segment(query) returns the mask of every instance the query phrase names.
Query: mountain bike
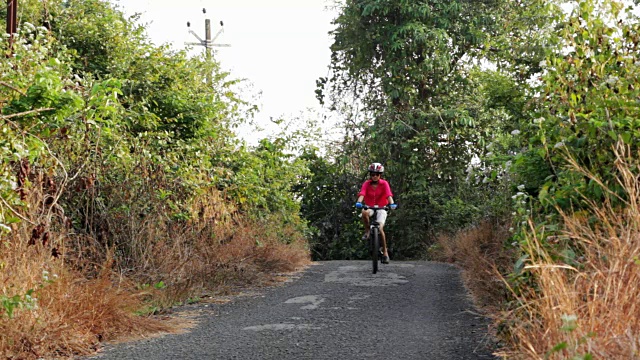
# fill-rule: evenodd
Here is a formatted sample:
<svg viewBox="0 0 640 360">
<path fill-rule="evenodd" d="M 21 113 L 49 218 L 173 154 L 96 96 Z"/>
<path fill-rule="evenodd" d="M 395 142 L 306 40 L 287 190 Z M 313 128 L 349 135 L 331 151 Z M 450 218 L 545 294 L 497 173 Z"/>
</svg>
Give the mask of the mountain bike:
<svg viewBox="0 0 640 360">
<path fill-rule="evenodd" d="M 380 208 L 376 206 L 372 207 L 365 205 L 362 208 L 365 210 L 372 209 L 373 213 L 370 217 L 370 221 L 369 225 L 370 229 L 369 238 L 369 246 L 370 254 L 372 262 L 372 273 L 376 274 L 378 270 L 378 262 L 382 260 L 383 254 L 380 247 L 380 225 L 377 220 L 377 211 L 382 210 L 388 211 L 391 209 L 387 206 Z"/>
</svg>

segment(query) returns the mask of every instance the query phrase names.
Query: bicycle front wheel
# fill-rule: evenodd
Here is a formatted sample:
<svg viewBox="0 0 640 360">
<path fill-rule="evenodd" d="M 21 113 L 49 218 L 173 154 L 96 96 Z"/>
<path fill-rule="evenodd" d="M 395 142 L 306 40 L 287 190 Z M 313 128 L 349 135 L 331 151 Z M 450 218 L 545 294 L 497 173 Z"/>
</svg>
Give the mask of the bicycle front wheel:
<svg viewBox="0 0 640 360">
<path fill-rule="evenodd" d="M 371 242 L 371 248 L 372 270 L 372 274 L 376 274 L 378 270 L 378 261 L 379 253 L 378 255 L 380 244 L 379 233 L 379 229 L 374 227 L 371 232 L 370 236 Z"/>
</svg>

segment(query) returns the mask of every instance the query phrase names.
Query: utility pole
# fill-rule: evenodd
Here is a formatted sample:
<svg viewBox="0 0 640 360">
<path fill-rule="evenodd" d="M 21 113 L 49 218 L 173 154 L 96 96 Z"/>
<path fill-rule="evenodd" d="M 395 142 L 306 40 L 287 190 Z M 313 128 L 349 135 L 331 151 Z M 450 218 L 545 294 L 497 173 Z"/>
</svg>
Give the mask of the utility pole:
<svg viewBox="0 0 640 360">
<path fill-rule="evenodd" d="M 224 32 L 223 28 L 224 24 L 221 20 L 220 23 L 221 28 L 212 39 L 211 20 L 207 18 L 205 21 L 205 39 L 200 38 L 194 31 L 190 29 L 191 24 L 187 21 L 187 26 L 189 29 L 189 33 L 198 39 L 198 42 L 184 43 L 190 45 L 196 45 L 205 47 L 206 57 L 208 61 L 211 60 L 212 52 L 212 47 L 230 47 L 230 44 L 215 44 L 214 41 Z M 211 85 L 211 76 L 209 73 L 207 76 L 207 82 Z M 206 14 L 206 9 L 202 8 L 203 14 Z"/>
<path fill-rule="evenodd" d="M 9 57 L 13 55 L 13 49 L 14 35 L 17 31 L 17 12 L 18 0 L 7 0 L 7 12 L 6 31 L 9 35 Z"/>
<path fill-rule="evenodd" d="M 207 57 L 207 61 L 211 59 L 211 47 L 207 45 L 211 44 L 212 46 L 211 33 L 211 23 L 210 19 L 205 19 L 205 44 Z"/>
</svg>

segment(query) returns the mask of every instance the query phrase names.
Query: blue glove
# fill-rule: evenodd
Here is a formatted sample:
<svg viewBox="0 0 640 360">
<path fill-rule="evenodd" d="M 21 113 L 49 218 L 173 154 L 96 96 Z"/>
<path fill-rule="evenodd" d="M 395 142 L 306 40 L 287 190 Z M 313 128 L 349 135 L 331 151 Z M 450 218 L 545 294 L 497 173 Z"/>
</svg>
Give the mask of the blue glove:
<svg viewBox="0 0 640 360">
<path fill-rule="evenodd" d="M 361 209 L 363 206 L 363 204 L 359 202 L 358 201 L 355 205 L 355 206 L 357 209 Z"/>
<path fill-rule="evenodd" d="M 395 210 L 397 208 L 397 204 L 393 203 L 395 204 L 390 204 L 390 208 L 393 210 Z"/>
</svg>

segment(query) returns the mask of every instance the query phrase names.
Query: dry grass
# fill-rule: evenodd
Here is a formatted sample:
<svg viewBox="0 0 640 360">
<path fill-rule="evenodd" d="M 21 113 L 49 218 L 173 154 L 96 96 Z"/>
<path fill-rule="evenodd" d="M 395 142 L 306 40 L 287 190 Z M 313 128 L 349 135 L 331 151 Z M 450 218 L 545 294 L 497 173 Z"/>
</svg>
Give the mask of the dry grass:
<svg viewBox="0 0 640 360">
<path fill-rule="evenodd" d="M 142 219 L 135 215 L 128 219 L 107 219 L 113 241 L 109 241 L 110 245 L 88 234 L 80 235 L 70 229 L 63 212 L 56 211 L 55 205 L 45 207 L 46 189 L 38 189 L 36 185 L 46 183 L 35 178 L 26 200 L 31 210 L 20 215 L 25 221 L 13 225 L 11 233 L 0 236 L 0 358 L 17 359 L 62 358 L 92 353 L 105 341 L 136 337 L 153 332 L 170 331 L 174 324 L 149 317 L 135 315 L 137 311 L 166 308 L 201 295 L 214 293 L 233 286 L 258 285 L 272 281 L 281 273 L 295 270 L 309 262 L 308 246 L 298 230 L 292 227 L 280 228 L 278 218 L 266 223 L 253 222 L 237 214 L 233 206 L 225 204 L 224 198 L 214 191 L 204 193 L 193 202 L 192 221 L 169 220 L 164 212 L 153 213 Z M 159 289 L 152 286 L 161 281 L 165 286 Z"/>
<path fill-rule="evenodd" d="M 151 283 L 162 281 L 168 285 L 167 289 L 155 296 L 154 303 L 162 307 L 169 306 L 187 298 L 218 292 L 223 288 L 251 285 L 258 286 L 271 281 L 278 273 L 293 271 L 311 262 L 306 241 L 298 234 L 291 234 L 292 243 L 286 244 L 276 237 L 265 236 L 264 226 L 273 226 L 273 223 L 265 224 L 238 222 L 221 223 L 204 226 L 201 231 L 194 232 L 192 227 L 173 229 L 168 232 L 172 235 L 172 241 L 158 241 L 148 244 L 149 253 L 143 273 L 150 274 L 147 281 Z M 149 229 L 152 233 L 157 230 Z"/>
<path fill-rule="evenodd" d="M 74 355 L 91 353 L 100 341 L 113 339 L 121 335 L 149 331 L 165 330 L 167 326 L 151 319 L 133 315 L 135 310 L 141 307 L 141 302 L 135 295 L 125 289 L 119 289 L 107 271 L 98 278 L 90 280 L 68 267 L 60 258 L 53 258 L 49 249 L 42 246 L 28 246 L 14 239 L 3 239 L 3 250 L 0 256 L 0 295 L 5 300 L 0 309 L 0 357 L 5 358 L 27 359 L 56 357 L 62 358 Z M 13 308 L 13 313 L 10 318 L 8 312 L 10 307 L 6 301 L 15 296 L 21 296 Z M 33 300 L 29 300 L 26 296 L 30 289 Z"/>
<path fill-rule="evenodd" d="M 30 176 L 31 187 L 23 189 L 24 201 L 29 204 L 19 216 L 24 220 L 11 226 L 11 232 L 0 234 L 0 357 L 10 359 L 62 358 L 91 353 L 101 341 L 113 339 L 124 334 L 133 334 L 167 329 L 166 325 L 152 319 L 134 315 L 134 311 L 142 307 L 142 302 L 136 293 L 111 271 L 111 257 L 105 256 L 101 261 L 79 266 L 78 258 L 67 255 L 75 253 L 66 246 L 74 236 L 65 225 L 64 212 L 52 201 L 59 193 L 42 174 L 34 172 Z M 92 269 L 91 274 L 80 272 L 79 268 Z"/>
<path fill-rule="evenodd" d="M 217 292 L 223 288 L 248 285 L 257 286 L 271 281 L 277 273 L 294 271 L 310 262 L 308 244 L 299 231 L 291 226 L 281 225 L 285 222 L 273 217 L 264 221 L 252 220 L 238 214 L 234 206 L 230 205 L 218 191 L 210 190 L 194 200 L 192 207 L 192 216 L 190 221 L 166 221 L 164 214 L 151 215 L 134 229 L 125 229 L 125 232 L 137 234 L 135 238 L 128 239 L 133 255 L 125 258 L 117 265 L 121 273 L 130 274 L 141 283 L 154 284 L 163 282 L 167 287 L 161 291 L 153 291 L 153 304 L 161 308 L 171 306 L 188 298 L 195 298 Z"/>
<path fill-rule="evenodd" d="M 477 226 L 461 231 L 453 236 L 440 236 L 437 241 L 442 250 L 437 260 L 453 263 L 459 266 L 463 270 L 462 275 L 466 286 L 471 293 L 478 307 L 489 313 L 496 313 L 506 297 L 508 290 L 502 281 L 500 274 L 513 265 L 513 256 L 506 251 L 503 244 L 509 237 L 508 224 L 485 221 Z"/>
<path fill-rule="evenodd" d="M 601 203 L 590 202 L 588 213 L 562 213 L 564 230 L 559 238 L 552 238 L 530 232 L 527 251 L 531 259 L 527 267 L 539 288 L 517 296 L 521 306 L 514 312 L 507 315 L 511 325 L 511 350 L 504 353 L 514 358 L 531 359 L 554 359 L 583 358 L 588 355 L 598 359 L 635 359 L 640 358 L 640 263 L 640 184 L 638 180 L 637 163 L 627 163 L 627 150 L 619 148 L 617 155 L 618 182 L 626 189 L 626 197 L 622 198 L 624 206 L 614 206 L 608 201 Z M 580 257 L 577 264 L 569 264 L 556 260 L 543 245 L 552 241 L 564 241 L 572 243 Z M 595 181 L 599 179 L 573 163 L 574 168 Z M 612 198 L 618 195 L 608 193 Z"/>
</svg>

